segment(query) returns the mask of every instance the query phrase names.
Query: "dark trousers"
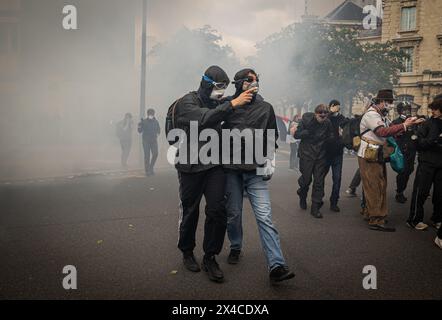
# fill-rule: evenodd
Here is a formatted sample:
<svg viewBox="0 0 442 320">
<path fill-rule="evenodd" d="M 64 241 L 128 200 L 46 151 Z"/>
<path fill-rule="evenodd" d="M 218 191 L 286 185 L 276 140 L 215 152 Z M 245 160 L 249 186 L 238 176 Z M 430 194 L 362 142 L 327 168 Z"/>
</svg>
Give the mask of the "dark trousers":
<svg viewBox="0 0 442 320">
<path fill-rule="evenodd" d="M 127 166 L 127 163 L 131 148 L 132 144 L 132 141 L 129 139 L 120 139 L 121 151 L 122 149 L 121 156 L 121 163 L 123 166 Z"/>
<path fill-rule="evenodd" d="M 297 142 L 295 143 L 291 143 L 290 146 L 290 155 L 289 168 L 292 169 L 299 168 L 298 148 L 298 144 Z"/>
<path fill-rule="evenodd" d="M 358 168 L 354 175 L 350 184 L 349 188 L 353 189 L 357 189 L 361 183 L 361 180 L 360 169 Z"/>
<path fill-rule="evenodd" d="M 145 139 L 143 141 L 144 156 L 145 172 L 148 173 L 152 173 L 158 156 L 158 143 L 156 139 L 151 140 Z"/>
<path fill-rule="evenodd" d="M 340 195 L 340 191 L 342 175 L 343 158 L 343 154 L 341 154 L 329 159 L 329 165 L 331 169 L 332 173 L 332 179 L 333 183 L 332 192 L 330 197 L 330 201 L 331 205 L 337 205 Z"/>
<path fill-rule="evenodd" d="M 325 177 L 328 171 L 328 163 L 326 159 L 312 160 L 301 157 L 300 160 L 300 168 L 301 176 L 298 180 L 299 188 L 297 194 L 302 198 L 306 198 L 309 190 L 309 187 L 313 179 L 312 196 L 312 203 L 318 206 L 322 206 L 323 203 L 322 200 L 324 196 L 324 185 Z"/>
<path fill-rule="evenodd" d="M 396 178 L 397 188 L 397 193 L 402 193 L 406 190 L 409 179 L 414 170 L 415 160 L 416 156 L 416 152 L 415 151 L 411 151 L 411 152 L 404 153 L 405 163 L 404 171 L 402 173 L 398 174 Z"/>
<path fill-rule="evenodd" d="M 413 188 L 412 198 L 408 222 L 415 224 L 423 222 L 424 216 L 424 205 L 429 195 L 432 184 L 433 186 L 433 196 L 432 200 L 433 204 L 433 215 L 431 219 L 434 223 L 442 222 L 442 168 L 437 168 L 425 163 L 419 163 L 417 170 Z"/>
<path fill-rule="evenodd" d="M 180 206 L 181 208 L 179 226 L 179 237 L 178 248 L 183 252 L 191 252 L 195 247 L 195 237 L 199 216 L 199 208 L 203 194 L 206 201 L 205 213 L 206 217 L 205 221 L 203 247 L 206 256 L 211 256 L 219 254 L 222 250 L 227 224 L 227 215 L 225 207 L 225 183 L 226 177 L 223 168 L 219 166 L 199 173 L 190 173 L 178 172 L 179 181 L 180 187 L 179 191 L 181 201 Z"/>
</svg>

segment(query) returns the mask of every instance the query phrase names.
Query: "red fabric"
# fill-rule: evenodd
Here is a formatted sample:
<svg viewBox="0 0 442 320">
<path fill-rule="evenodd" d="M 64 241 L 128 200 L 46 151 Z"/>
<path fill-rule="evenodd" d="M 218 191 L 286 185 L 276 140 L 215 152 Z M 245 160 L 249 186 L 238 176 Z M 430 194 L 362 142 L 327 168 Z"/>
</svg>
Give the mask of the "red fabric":
<svg viewBox="0 0 442 320">
<path fill-rule="evenodd" d="M 393 125 L 389 127 L 380 127 L 377 129 L 376 129 L 374 133 L 378 136 L 381 137 L 388 137 L 393 136 L 404 133 L 405 132 L 405 128 L 403 124 L 396 124 L 398 125 Z"/>
</svg>

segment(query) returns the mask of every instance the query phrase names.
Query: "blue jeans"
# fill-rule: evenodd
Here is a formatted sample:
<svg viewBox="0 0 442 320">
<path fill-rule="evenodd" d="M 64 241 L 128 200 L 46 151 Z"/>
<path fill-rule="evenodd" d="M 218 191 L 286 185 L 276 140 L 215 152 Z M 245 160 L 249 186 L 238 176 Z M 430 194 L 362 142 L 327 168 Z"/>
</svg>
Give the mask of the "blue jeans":
<svg viewBox="0 0 442 320">
<path fill-rule="evenodd" d="M 333 183 L 332 192 L 330 198 L 330 203 L 333 205 L 337 205 L 338 202 L 340 197 L 340 191 L 342 175 L 343 159 L 343 154 L 341 154 L 336 156 L 329 160 L 329 164 L 331 168 L 332 172 L 332 179 Z"/>
<path fill-rule="evenodd" d="M 269 271 L 278 266 L 285 266 L 286 264 L 282 252 L 278 232 L 274 226 L 272 221 L 272 217 L 270 195 L 267 181 L 263 181 L 262 176 L 257 176 L 255 172 L 246 173 L 240 172 L 228 172 L 226 175 L 226 195 L 227 201 L 226 205 L 227 215 L 227 232 L 231 245 L 231 250 L 241 250 L 243 237 L 242 221 L 243 199 L 243 191 L 246 191 L 252 207 L 257 222 L 262 246 L 268 263 Z"/>
</svg>

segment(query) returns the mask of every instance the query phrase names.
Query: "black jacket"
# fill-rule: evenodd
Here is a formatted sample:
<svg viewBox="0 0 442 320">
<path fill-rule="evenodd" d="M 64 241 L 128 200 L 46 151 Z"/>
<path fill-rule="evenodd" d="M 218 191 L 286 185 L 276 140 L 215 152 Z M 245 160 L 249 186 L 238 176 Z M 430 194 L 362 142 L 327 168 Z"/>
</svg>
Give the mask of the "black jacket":
<svg viewBox="0 0 442 320">
<path fill-rule="evenodd" d="M 343 154 L 344 146 L 342 137 L 339 132 L 348 122 L 350 120 L 341 114 L 335 116 L 331 115 L 329 117 L 332 127 L 332 133 L 333 139 L 327 145 L 327 152 L 329 157 L 332 158 Z"/>
<path fill-rule="evenodd" d="M 138 132 L 143 134 L 142 135 L 143 141 L 150 141 L 157 140 L 157 138 L 160 133 L 160 126 L 156 118 L 151 119 L 147 118 L 148 119 L 144 119 L 139 123 L 138 128 Z"/>
<path fill-rule="evenodd" d="M 418 159 L 419 163 L 424 163 L 435 167 L 442 168 L 442 139 L 440 136 L 442 133 L 442 119 L 431 118 L 419 126 L 417 133 L 417 143 Z"/>
<path fill-rule="evenodd" d="M 190 122 L 194 121 L 198 122 L 198 135 L 203 130 L 207 128 L 215 129 L 219 131 L 221 128 L 221 124 L 233 110 L 230 100 L 216 106 L 209 105 L 205 103 L 198 92 L 190 92 L 182 98 L 180 100 L 177 104 L 175 110 L 175 128 L 183 130 L 187 135 L 187 164 L 177 163 L 176 166 L 176 170 L 189 173 L 200 172 L 208 170 L 221 164 L 221 159 L 217 160 L 219 164 L 201 164 L 199 160 L 197 164 L 190 164 Z M 198 154 L 200 150 L 207 142 L 199 141 L 198 146 Z"/>
<path fill-rule="evenodd" d="M 416 146 L 412 139 L 413 134 L 414 135 L 413 131 L 409 130 L 406 131 L 406 132 L 401 135 L 395 137 L 395 139 L 401 151 L 404 155 L 414 153 L 415 155 L 416 150 Z M 405 119 L 399 117 L 393 121 L 392 124 L 396 125 L 397 124 L 403 124 L 405 121 Z"/>
<path fill-rule="evenodd" d="M 275 151 L 278 146 L 276 143 L 278 135 L 275 112 L 271 104 L 267 102 L 259 95 L 257 95 L 250 104 L 239 107 L 230 112 L 221 128 L 230 130 L 237 129 L 242 132 L 245 129 L 252 129 L 254 146 L 256 141 L 254 129 L 264 129 L 263 157 L 271 158 L 274 156 L 266 153 L 267 147 L 266 143 L 267 141 L 266 136 L 267 130 L 274 130 L 275 134 Z M 225 169 L 234 170 L 251 171 L 255 170 L 259 166 L 264 164 L 262 163 L 257 163 L 255 157 L 253 157 L 253 164 L 245 164 L 245 148 L 244 137 L 241 141 L 241 164 L 233 164 L 233 145 L 232 141 L 229 141 L 230 149 L 230 164 L 224 164 Z"/>
<path fill-rule="evenodd" d="M 327 144 L 330 143 L 333 138 L 332 125 L 329 119 L 326 119 L 323 123 L 319 123 L 316 119 L 314 113 L 305 113 L 302 118 L 301 122 L 298 127 L 294 137 L 301 140 L 298 151 L 298 157 L 314 161 L 325 159 L 327 156 Z"/>
</svg>

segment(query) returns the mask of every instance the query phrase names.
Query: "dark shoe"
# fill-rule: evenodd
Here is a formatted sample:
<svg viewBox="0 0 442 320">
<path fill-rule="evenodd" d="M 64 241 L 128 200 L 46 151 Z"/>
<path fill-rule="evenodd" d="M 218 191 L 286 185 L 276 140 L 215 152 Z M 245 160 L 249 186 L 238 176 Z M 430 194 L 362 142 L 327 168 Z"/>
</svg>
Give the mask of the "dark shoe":
<svg viewBox="0 0 442 320">
<path fill-rule="evenodd" d="M 278 266 L 276 267 L 270 271 L 269 275 L 270 281 L 275 282 L 280 282 L 286 280 L 291 279 L 295 277 L 295 274 L 289 270 L 287 266 Z"/>
<path fill-rule="evenodd" d="M 202 269 L 206 272 L 207 272 L 210 280 L 216 282 L 223 282 L 224 278 L 224 275 L 218 264 L 215 259 L 215 255 L 210 257 L 204 257 L 202 265 Z"/>
<path fill-rule="evenodd" d="M 227 260 L 228 264 L 230 264 L 235 265 L 239 263 L 240 253 L 241 252 L 240 250 L 236 250 L 232 249 L 230 252 L 230 253 Z"/>
<path fill-rule="evenodd" d="M 386 226 L 385 224 L 380 224 L 382 225 L 369 225 L 369 229 L 372 230 L 376 231 L 389 232 L 395 232 L 396 230 L 395 228 Z"/>
<path fill-rule="evenodd" d="M 397 202 L 402 204 L 406 203 L 408 199 L 405 197 L 403 193 L 397 193 L 395 198 Z"/>
<path fill-rule="evenodd" d="M 349 187 L 346 191 L 346 193 L 347 193 L 349 197 L 355 197 L 357 196 L 356 191 L 356 189 L 354 188 Z"/>
<path fill-rule="evenodd" d="M 185 253 L 187 254 L 183 254 L 183 261 L 184 265 L 189 271 L 194 272 L 200 272 L 201 270 L 193 254 L 194 253 Z"/>
<path fill-rule="evenodd" d="M 311 210 L 311 215 L 316 218 L 318 219 L 322 219 L 323 217 L 319 210 L 320 210 L 320 206 L 319 206 L 315 204 L 313 204 Z"/>
<path fill-rule="evenodd" d="M 340 212 L 340 209 L 338 205 L 331 205 L 330 208 L 331 211 L 336 212 Z"/>
</svg>

